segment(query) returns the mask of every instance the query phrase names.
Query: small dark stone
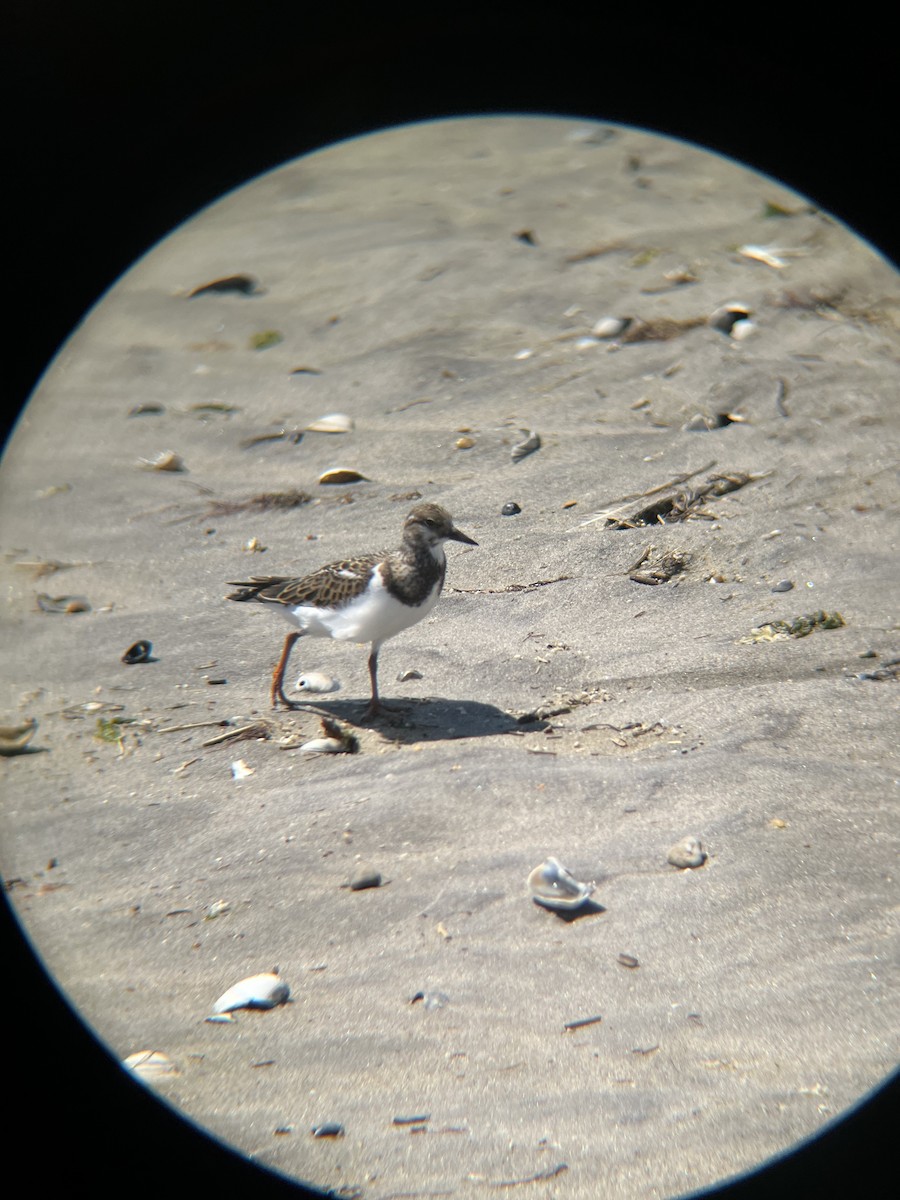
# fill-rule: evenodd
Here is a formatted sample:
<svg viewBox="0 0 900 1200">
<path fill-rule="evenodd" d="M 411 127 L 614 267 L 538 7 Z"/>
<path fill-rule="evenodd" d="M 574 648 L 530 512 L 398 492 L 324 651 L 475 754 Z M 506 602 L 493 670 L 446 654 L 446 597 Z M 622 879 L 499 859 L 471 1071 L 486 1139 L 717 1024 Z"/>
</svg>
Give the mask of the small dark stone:
<svg viewBox="0 0 900 1200">
<path fill-rule="evenodd" d="M 501 509 L 501 516 L 514 516 L 520 514 L 522 510 L 519 504 L 515 502 L 506 502 Z"/>
<path fill-rule="evenodd" d="M 794 589 L 794 583 L 789 580 L 785 579 L 780 581 L 771 589 L 773 593 L 782 593 L 790 591 Z"/>
</svg>

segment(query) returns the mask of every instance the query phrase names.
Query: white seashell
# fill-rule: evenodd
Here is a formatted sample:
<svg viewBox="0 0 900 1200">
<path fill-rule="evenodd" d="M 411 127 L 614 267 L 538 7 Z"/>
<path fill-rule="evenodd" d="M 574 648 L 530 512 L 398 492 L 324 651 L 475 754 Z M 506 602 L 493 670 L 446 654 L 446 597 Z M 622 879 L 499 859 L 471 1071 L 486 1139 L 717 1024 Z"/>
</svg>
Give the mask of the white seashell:
<svg viewBox="0 0 900 1200">
<path fill-rule="evenodd" d="M 518 351 L 514 356 L 514 360 L 525 360 L 533 356 L 534 352 L 531 348 L 525 348 Z"/>
<path fill-rule="evenodd" d="M 173 450 L 167 450 L 161 452 L 151 459 L 142 458 L 138 460 L 140 467 L 150 470 L 173 472 L 181 472 L 186 469 L 183 458 Z"/>
<path fill-rule="evenodd" d="M 300 753 L 340 753 L 349 751 L 346 743 L 338 738 L 320 737 L 309 741 L 300 746 Z"/>
<path fill-rule="evenodd" d="M 231 767 L 232 775 L 235 780 L 241 780 L 253 774 L 253 768 L 249 767 L 243 760 L 237 760 L 231 763 Z"/>
<path fill-rule="evenodd" d="M 594 885 L 579 882 L 554 857 L 550 857 L 531 872 L 527 881 L 534 901 L 542 906 L 555 911 L 572 911 L 585 903 L 594 891 Z"/>
<path fill-rule="evenodd" d="M 363 481 L 367 481 L 367 478 L 359 472 L 352 468 L 336 467 L 325 471 L 320 476 L 318 480 L 318 484 L 327 484 L 336 485 Z"/>
<path fill-rule="evenodd" d="M 738 253 L 745 257 L 762 263 L 774 269 L 785 269 L 788 265 L 786 259 L 790 257 L 802 256 L 808 253 L 805 249 L 770 246 L 764 246 L 748 244 L 738 248 Z"/>
<path fill-rule="evenodd" d="M 753 334 L 759 328 L 754 322 L 748 319 L 739 319 L 732 325 L 731 332 L 731 337 L 736 340 L 743 340 Z"/>
<path fill-rule="evenodd" d="M 616 338 L 626 331 L 631 324 L 633 319 L 620 317 L 608 316 L 597 321 L 591 331 L 594 338 L 603 339 Z"/>
<path fill-rule="evenodd" d="M 159 1079 L 170 1078 L 176 1076 L 180 1073 L 174 1061 L 162 1052 L 147 1050 L 133 1053 L 123 1060 L 123 1066 L 132 1071 L 146 1082 L 154 1082 Z"/>
<path fill-rule="evenodd" d="M 577 339 L 574 344 L 576 349 L 581 350 L 592 348 L 598 344 L 598 338 L 591 336 L 582 336 Z"/>
<path fill-rule="evenodd" d="M 351 432 L 354 427 L 354 420 L 347 414 L 337 412 L 327 414 L 318 418 L 305 427 L 307 431 L 337 434 Z"/>
<path fill-rule="evenodd" d="M 708 318 L 708 323 L 714 328 L 727 335 L 731 335 L 735 324 L 749 317 L 752 313 L 752 309 L 742 302 L 728 302 L 715 309 Z"/>
<path fill-rule="evenodd" d="M 333 692 L 339 690 L 341 686 L 340 681 L 321 672 L 308 672 L 298 678 L 295 687 L 299 692 L 320 694 Z"/>
<path fill-rule="evenodd" d="M 681 868 L 695 868 L 701 866 L 706 861 L 707 855 L 698 837 L 688 835 L 671 847 L 667 855 L 667 860 L 671 865 Z"/>
<path fill-rule="evenodd" d="M 225 991 L 214 1004 L 212 1010 L 213 1015 L 220 1015 L 242 1008 L 270 1009 L 286 1002 L 290 994 L 290 987 L 275 973 L 263 973 L 243 979 Z"/>
<path fill-rule="evenodd" d="M 528 435 L 525 440 L 513 446 L 511 452 L 512 460 L 516 462 L 539 449 L 541 445 L 541 440 L 539 434 L 535 431 L 521 430 Z"/>
</svg>

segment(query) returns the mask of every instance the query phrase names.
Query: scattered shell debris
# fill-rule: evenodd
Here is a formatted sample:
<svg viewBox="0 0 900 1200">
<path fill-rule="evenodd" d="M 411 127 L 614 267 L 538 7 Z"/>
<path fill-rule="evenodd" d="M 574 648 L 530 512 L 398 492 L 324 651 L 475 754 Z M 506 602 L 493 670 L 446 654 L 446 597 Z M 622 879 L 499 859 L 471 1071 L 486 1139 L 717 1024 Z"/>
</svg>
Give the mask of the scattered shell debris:
<svg viewBox="0 0 900 1200">
<path fill-rule="evenodd" d="M 688 488 L 681 486 L 714 464 L 710 463 L 696 471 L 681 475 L 668 482 L 649 489 L 638 497 L 625 497 L 623 502 L 616 502 L 581 522 L 580 528 L 603 519 L 607 528 L 623 530 L 641 526 L 667 524 L 689 519 L 713 520 L 716 516 L 702 505 L 708 497 L 721 497 L 767 477 L 771 472 L 754 474 L 742 472 L 720 473 L 709 475 L 704 483 Z M 643 499 L 652 496 L 658 497 L 634 510 L 632 504 L 635 499 Z"/>
<path fill-rule="evenodd" d="M 702 866 L 708 856 L 699 838 L 692 835 L 688 835 L 680 840 L 671 847 L 667 854 L 667 861 L 675 867 L 688 869 Z"/>
<path fill-rule="evenodd" d="M 228 913 L 231 909 L 231 903 L 225 900 L 218 900 L 208 906 L 203 915 L 203 920 L 213 920 Z"/>
<path fill-rule="evenodd" d="M 23 722 L 10 725 L 0 725 L 0 756 L 11 757 L 25 752 L 38 727 L 37 719 L 33 717 Z"/>
<path fill-rule="evenodd" d="M 187 298 L 191 299 L 204 294 L 234 292 L 245 295 L 252 295 L 258 291 L 258 281 L 252 276 L 243 272 L 219 278 L 195 287 L 187 293 Z"/>
<path fill-rule="evenodd" d="M 751 629 L 749 634 L 739 639 L 737 644 L 750 644 L 771 641 L 789 637 L 802 638 L 816 631 L 837 629 L 845 626 L 846 622 L 839 612 L 826 612 L 818 609 L 818 611 L 797 617 L 791 620 L 776 620 Z"/>
<path fill-rule="evenodd" d="M 255 771 L 242 759 L 231 762 L 231 769 L 233 780 L 242 780 L 252 775 Z"/>
<path fill-rule="evenodd" d="M 161 1051 L 143 1050 L 130 1055 L 123 1060 L 122 1065 L 146 1082 L 151 1083 L 161 1079 L 171 1078 L 180 1074 L 177 1066 L 174 1061 Z"/>
<path fill-rule="evenodd" d="M 344 413 L 336 412 L 327 414 L 318 418 L 306 426 L 307 432 L 316 432 L 332 434 L 341 434 L 353 431 L 355 423 L 351 417 Z"/>
<path fill-rule="evenodd" d="M 278 975 L 277 970 L 248 977 L 233 985 L 224 992 L 213 1005 L 212 1016 L 222 1016 L 242 1008 L 271 1009 L 286 1002 L 290 994 L 289 985 Z"/>
<path fill-rule="evenodd" d="M 165 450 L 160 452 L 152 458 L 138 458 L 138 465 L 144 469 L 165 472 L 183 472 L 187 470 L 185 463 L 181 455 L 172 450 Z"/>
<path fill-rule="evenodd" d="M 552 911 L 569 912 L 576 910 L 586 903 L 595 890 L 594 885 L 580 882 L 554 857 L 549 857 L 531 872 L 527 881 L 534 902 Z"/>
<path fill-rule="evenodd" d="M 121 662 L 126 665 L 132 665 L 154 661 L 151 656 L 152 652 L 152 643 L 146 639 L 141 639 L 128 648 L 121 657 Z"/>
<path fill-rule="evenodd" d="M 340 690 L 341 684 L 337 679 L 324 673 L 312 671 L 305 673 L 298 678 L 295 686 L 297 691 L 308 694 L 323 694 L 330 693 Z"/>
<path fill-rule="evenodd" d="M 39 609 L 44 612 L 53 613 L 73 614 L 91 611 L 92 606 L 86 597 L 80 596 L 64 596 L 54 597 L 41 593 L 36 596 L 36 601 Z"/>
<path fill-rule="evenodd" d="M 541 446 L 541 439 L 539 435 L 536 431 L 529 431 L 524 429 L 520 431 L 526 435 L 524 440 L 514 445 L 511 450 L 512 461 L 517 462 L 538 450 Z"/>
<path fill-rule="evenodd" d="M 268 547 L 262 544 L 257 537 L 254 536 L 241 546 L 242 551 L 253 553 L 264 553 Z"/>
<path fill-rule="evenodd" d="M 327 470 L 320 475 L 317 482 L 321 485 L 338 485 L 370 480 L 354 468 L 336 467 Z"/>
<path fill-rule="evenodd" d="M 646 549 L 641 556 L 627 571 L 629 579 L 637 583 L 654 586 L 668 582 L 685 570 L 691 559 L 690 552 L 674 550 L 667 550 L 660 553 L 651 546 Z"/>
</svg>

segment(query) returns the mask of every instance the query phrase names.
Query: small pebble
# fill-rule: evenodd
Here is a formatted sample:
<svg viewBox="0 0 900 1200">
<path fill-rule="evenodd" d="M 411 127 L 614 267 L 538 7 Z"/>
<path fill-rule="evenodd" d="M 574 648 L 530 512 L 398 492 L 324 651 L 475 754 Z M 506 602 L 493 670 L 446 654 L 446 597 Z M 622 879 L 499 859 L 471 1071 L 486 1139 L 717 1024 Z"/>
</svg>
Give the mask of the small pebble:
<svg viewBox="0 0 900 1200">
<path fill-rule="evenodd" d="M 701 866 L 705 862 L 707 855 L 699 839 L 694 836 L 686 836 L 670 848 L 667 855 L 667 861 L 674 866 L 681 868 L 695 868 Z"/>
<path fill-rule="evenodd" d="M 773 593 L 782 593 L 792 591 L 795 585 L 792 581 L 785 579 L 780 581 L 771 589 Z"/>
<path fill-rule="evenodd" d="M 522 510 L 519 504 L 515 502 L 506 502 L 501 509 L 501 516 L 514 516 L 520 514 Z"/>
<path fill-rule="evenodd" d="M 621 953 L 617 957 L 617 962 L 624 967 L 633 969 L 639 967 L 639 960 L 635 957 L 629 954 Z"/>
<path fill-rule="evenodd" d="M 371 866 L 363 863 L 358 865 L 350 876 L 349 887 L 351 891 L 356 891 L 380 887 L 382 883 L 382 874 Z"/>
</svg>

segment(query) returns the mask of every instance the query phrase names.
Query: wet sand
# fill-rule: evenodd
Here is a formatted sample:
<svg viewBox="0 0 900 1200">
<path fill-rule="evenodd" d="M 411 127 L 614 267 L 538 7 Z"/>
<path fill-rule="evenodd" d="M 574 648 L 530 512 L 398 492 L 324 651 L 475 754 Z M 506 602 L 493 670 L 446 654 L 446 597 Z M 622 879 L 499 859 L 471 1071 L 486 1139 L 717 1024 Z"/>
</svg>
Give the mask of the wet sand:
<svg viewBox="0 0 900 1200">
<path fill-rule="evenodd" d="M 495 118 L 398 129 L 287 165 L 213 206 L 142 260 L 87 319 L 51 368 L 8 450 L 0 478 L 5 605 L 3 721 L 37 717 L 36 753 L 3 759 L 2 866 L 12 902 L 54 977 L 117 1058 L 148 1048 L 170 1056 L 179 1073 L 154 1085 L 168 1101 L 257 1162 L 342 1195 L 469 1194 L 528 1179 L 557 1197 L 674 1196 L 722 1180 L 784 1151 L 840 1115 L 896 1067 L 895 823 L 890 818 L 896 767 L 895 592 L 897 275 L 864 244 L 797 195 L 732 163 L 645 133 L 562 120 Z M 315 713 L 272 714 L 266 686 L 286 628 L 268 611 L 224 603 L 227 579 L 304 572 L 336 557 L 392 544 L 415 497 L 440 501 L 479 548 L 448 547 L 448 588 L 433 615 L 383 648 L 382 691 L 406 707 L 394 720 L 359 726 L 368 691 L 363 648 L 309 641 L 297 645 L 291 670 L 334 673 L 343 687 L 319 705 L 359 737 L 358 755 L 305 757 L 294 744 L 320 732 Z M 530 902 L 527 873 L 551 853 L 596 887 L 597 910 L 566 922 Z M 202 1020 L 226 986 L 278 964 L 293 1003 L 222 1026 Z M 606 522 L 718 474 L 749 479 L 675 524 L 610 529 Z M 254 441 L 337 410 L 353 417 L 353 432 Z M 845 623 L 770 641 L 750 631 L 822 610 Z M 710 858 L 699 870 L 675 870 L 665 852 L 686 833 L 701 837 Z M 707 323 L 725 304 L 741 304 L 755 328 L 737 338 Z M 683 569 L 657 586 L 628 577 L 649 546 L 644 572 L 668 554 Z M 359 861 L 373 863 L 389 883 L 360 893 L 341 887 Z M 91 612 L 41 612 L 37 594 L 87 596 Z M 241 271 L 259 281 L 251 293 L 190 290 Z M 293 488 L 311 497 L 291 510 L 241 503 Z M 263 721 L 267 738 L 203 745 L 213 735 Z M 119 657 L 139 637 L 152 640 L 155 662 L 125 667 Z M 602 317 L 631 318 L 618 342 L 590 337 Z M 187 470 L 155 472 L 137 464 L 171 448 Z M 333 466 L 356 469 L 366 481 L 332 487 L 316 483 Z M 780 247 L 779 266 L 739 252 L 740 246 Z M 309 1128 L 339 1120 L 344 1138 L 311 1140 Z M 533 430 L 541 448 L 515 462 L 511 449 Z M 421 1134 L 391 1118 L 427 1113 Z M 568 1033 L 565 1023 L 597 1014 L 604 1020 Z M 412 998 L 433 991 L 447 999 L 434 1008 Z"/>
</svg>

